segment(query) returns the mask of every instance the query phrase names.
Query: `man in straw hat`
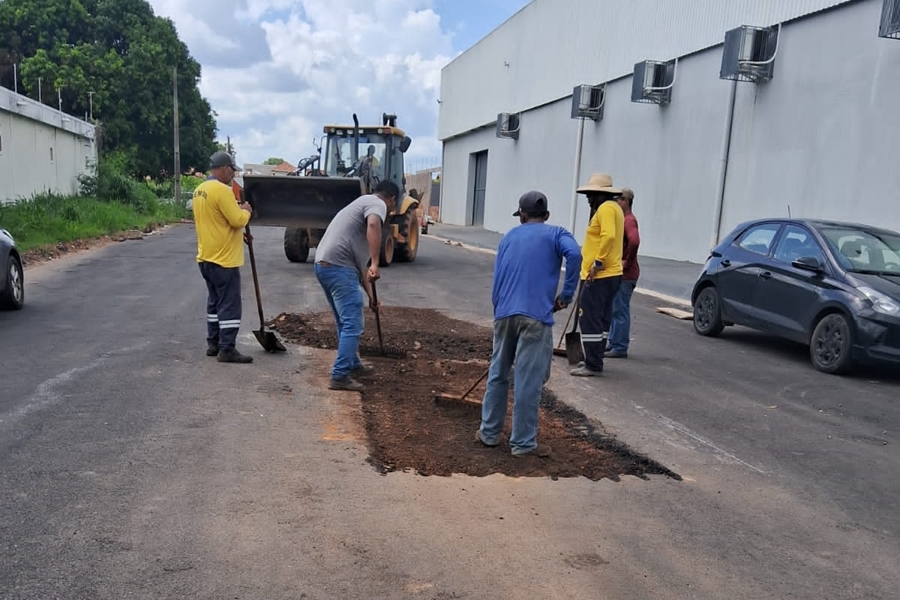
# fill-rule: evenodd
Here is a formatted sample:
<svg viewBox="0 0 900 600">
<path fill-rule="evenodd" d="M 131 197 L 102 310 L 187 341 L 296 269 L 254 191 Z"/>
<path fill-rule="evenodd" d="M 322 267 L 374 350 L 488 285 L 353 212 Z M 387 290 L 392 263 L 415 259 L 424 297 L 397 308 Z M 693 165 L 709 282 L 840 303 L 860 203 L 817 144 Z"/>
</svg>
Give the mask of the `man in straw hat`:
<svg viewBox="0 0 900 600">
<path fill-rule="evenodd" d="M 553 313 L 566 307 L 574 298 L 578 282 L 578 265 L 581 261 L 581 253 L 575 238 L 565 228 L 546 224 L 549 214 L 547 197 L 539 191 L 529 191 L 519 198 L 519 209 L 512 215 L 520 218 L 521 225 L 506 233 L 500 243 L 495 263 L 492 298 L 494 307 L 493 351 L 482 408 L 482 423 L 474 435 L 484 446 L 495 447 L 503 430 L 507 411 L 510 370 L 515 362 L 514 401 L 509 445 L 513 456 L 548 456 L 551 449 L 537 443 L 538 414 L 542 388 L 551 367 Z M 563 258 L 566 262 L 566 277 L 561 293 L 557 294 Z"/>
<path fill-rule="evenodd" d="M 585 363 L 570 371 L 572 376 L 591 377 L 602 374 L 608 335 L 612 315 L 613 301 L 621 284 L 623 272 L 622 258 L 624 237 L 624 215 L 622 209 L 616 201 L 623 193 L 620 189 L 612 187 L 612 179 L 608 174 L 596 173 L 591 175 L 587 184 L 577 189 L 578 193 L 586 195 L 591 207 L 591 216 L 582 249 L 583 258 L 581 272 L 582 288 L 580 312 L 580 324 L 585 357 Z"/>
</svg>

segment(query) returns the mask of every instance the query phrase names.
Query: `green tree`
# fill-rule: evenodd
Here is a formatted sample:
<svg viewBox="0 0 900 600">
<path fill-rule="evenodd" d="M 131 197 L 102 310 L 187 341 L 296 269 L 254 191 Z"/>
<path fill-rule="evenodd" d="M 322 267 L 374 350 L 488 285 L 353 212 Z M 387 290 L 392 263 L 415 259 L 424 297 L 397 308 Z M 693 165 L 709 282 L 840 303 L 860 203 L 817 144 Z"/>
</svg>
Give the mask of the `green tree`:
<svg viewBox="0 0 900 600">
<path fill-rule="evenodd" d="M 0 84 L 12 89 L 13 64 L 19 64 L 19 89 L 36 100 L 39 77 L 41 82 L 41 102 L 57 108 L 61 92 L 63 111 L 81 117 L 91 112 L 101 127 L 104 150 L 122 153 L 130 174 L 158 176 L 171 174 L 173 166 L 173 68 L 178 70 L 181 163 L 185 170 L 192 166 L 203 169 L 217 146 L 215 116 L 208 102 L 199 92 L 200 67 L 179 37 L 171 20 L 155 16 L 147 0 L 0 0 Z"/>
<path fill-rule="evenodd" d="M 286 161 L 282 158 L 272 157 L 267 159 L 266 159 L 263 164 L 268 165 L 279 165 Z"/>
</svg>

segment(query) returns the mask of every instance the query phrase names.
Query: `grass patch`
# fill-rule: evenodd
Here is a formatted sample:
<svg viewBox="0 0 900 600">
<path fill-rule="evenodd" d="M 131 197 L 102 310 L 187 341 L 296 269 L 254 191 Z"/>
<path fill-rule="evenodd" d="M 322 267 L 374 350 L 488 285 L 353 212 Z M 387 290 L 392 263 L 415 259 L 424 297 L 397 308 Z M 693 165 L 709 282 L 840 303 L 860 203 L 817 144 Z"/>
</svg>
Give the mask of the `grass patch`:
<svg viewBox="0 0 900 600">
<path fill-rule="evenodd" d="M 95 198 L 82 196 L 63 196 L 52 194 L 41 194 L 9 204 L 0 204 L 0 227 L 10 231 L 23 252 L 46 245 L 98 237 L 135 229 L 145 231 L 160 225 L 176 221 L 185 216 L 184 210 L 170 201 L 159 199 L 151 190 L 146 194 L 129 198 L 128 202 L 99 200 Z"/>
</svg>

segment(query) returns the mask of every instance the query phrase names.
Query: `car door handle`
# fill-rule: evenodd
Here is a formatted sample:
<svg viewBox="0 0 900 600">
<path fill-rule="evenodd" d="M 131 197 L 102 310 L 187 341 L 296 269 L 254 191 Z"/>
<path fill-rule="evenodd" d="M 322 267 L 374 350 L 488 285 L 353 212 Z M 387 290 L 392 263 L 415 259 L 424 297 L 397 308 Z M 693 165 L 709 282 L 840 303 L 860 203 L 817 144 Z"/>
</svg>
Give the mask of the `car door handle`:
<svg viewBox="0 0 900 600">
<path fill-rule="evenodd" d="M 762 271 L 759 276 L 765 279 L 769 279 L 772 277 L 772 273 L 768 271 Z"/>
<path fill-rule="evenodd" d="M 724 267 L 728 267 L 731 265 L 731 261 L 727 259 L 720 261 L 720 265 Z"/>
</svg>

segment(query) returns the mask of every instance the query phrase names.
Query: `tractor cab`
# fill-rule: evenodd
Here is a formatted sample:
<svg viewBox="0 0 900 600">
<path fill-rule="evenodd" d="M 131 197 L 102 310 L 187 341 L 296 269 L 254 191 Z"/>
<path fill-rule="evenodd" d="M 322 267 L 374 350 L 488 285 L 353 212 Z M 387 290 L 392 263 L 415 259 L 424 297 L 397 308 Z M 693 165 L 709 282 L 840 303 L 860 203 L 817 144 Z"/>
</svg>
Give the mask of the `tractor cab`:
<svg viewBox="0 0 900 600">
<path fill-rule="evenodd" d="M 401 191 L 401 199 L 405 191 L 404 168 L 403 155 L 411 144 L 411 140 L 403 131 L 396 127 L 396 116 L 384 114 L 382 126 L 359 126 L 358 121 L 352 126 L 328 125 L 323 128 L 326 136 L 323 169 L 325 175 L 331 177 L 359 177 L 363 182 L 366 192 L 371 192 L 377 183 L 383 180 L 389 180 L 395 183 Z"/>
</svg>

